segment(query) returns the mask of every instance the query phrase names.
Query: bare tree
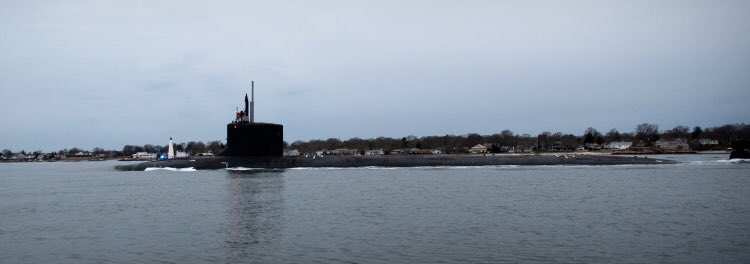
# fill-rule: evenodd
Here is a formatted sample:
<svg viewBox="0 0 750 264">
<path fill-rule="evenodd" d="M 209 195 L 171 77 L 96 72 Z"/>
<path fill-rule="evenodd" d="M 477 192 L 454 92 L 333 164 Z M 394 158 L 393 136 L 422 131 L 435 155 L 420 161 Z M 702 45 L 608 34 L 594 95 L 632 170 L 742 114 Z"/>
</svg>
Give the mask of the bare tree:
<svg viewBox="0 0 750 264">
<path fill-rule="evenodd" d="M 703 131 L 700 126 L 696 126 L 693 129 L 692 133 L 691 131 L 691 139 L 699 139 Z"/>
<path fill-rule="evenodd" d="M 107 151 L 101 148 L 97 147 L 96 147 L 92 149 L 92 152 L 95 154 L 105 154 Z"/>
<path fill-rule="evenodd" d="M 502 138 L 501 144 L 504 146 L 515 147 L 517 144 L 517 138 L 512 131 L 505 129 L 507 130 L 503 130 L 500 134 Z"/>
<path fill-rule="evenodd" d="M 571 151 L 576 150 L 580 143 L 579 139 L 575 135 L 569 134 L 565 135 L 560 138 L 561 146 L 566 150 Z"/>
<path fill-rule="evenodd" d="M 608 132 L 607 133 L 605 137 L 605 141 L 608 142 L 620 141 L 621 139 L 621 135 L 617 129 L 615 127 Z"/>
<path fill-rule="evenodd" d="M 666 131 L 661 135 L 666 139 L 685 139 L 689 137 L 690 136 L 689 129 L 688 127 L 684 126 L 676 126 L 676 127 L 670 130 Z"/>
<path fill-rule="evenodd" d="M 465 142 L 462 146 L 470 148 L 477 145 L 478 144 L 484 143 L 484 139 L 481 135 L 474 133 L 472 133 L 467 135 Z"/>
<path fill-rule="evenodd" d="M 206 152 L 206 145 L 201 141 L 189 141 L 185 147 L 185 151 L 193 155 Z"/>
<path fill-rule="evenodd" d="M 324 148 L 331 149 L 336 149 L 344 147 L 340 139 L 336 138 L 330 138 L 325 141 L 326 147 Z"/>
<path fill-rule="evenodd" d="M 590 128 L 587 128 L 584 134 L 584 143 L 587 144 L 591 143 L 602 144 L 604 140 L 602 134 L 598 131 L 592 127 L 588 127 Z"/>
<path fill-rule="evenodd" d="M 637 125 L 635 138 L 649 146 L 660 138 L 658 131 L 658 125 L 649 123 L 644 123 Z"/>
<path fill-rule="evenodd" d="M 545 131 L 537 136 L 537 150 L 548 150 L 551 146 L 550 142 L 551 140 L 552 133 L 550 132 Z"/>
<path fill-rule="evenodd" d="M 209 141 L 207 145 L 208 151 L 214 154 L 217 154 L 222 151 L 223 148 L 221 142 L 219 141 Z"/>
</svg>

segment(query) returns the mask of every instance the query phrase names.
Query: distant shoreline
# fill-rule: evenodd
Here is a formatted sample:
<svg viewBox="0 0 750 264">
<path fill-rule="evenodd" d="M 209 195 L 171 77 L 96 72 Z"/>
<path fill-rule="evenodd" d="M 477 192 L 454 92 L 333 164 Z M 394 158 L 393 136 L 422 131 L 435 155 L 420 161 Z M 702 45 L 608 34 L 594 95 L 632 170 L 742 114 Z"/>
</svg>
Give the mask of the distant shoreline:
<svg viewBox="0 0 750 264">
<path fill-rule="evenodd" d="M 720 154 L 730 155 L 731 151 L 692 151 L 670 152 L 601 152 L 583 151 L 581 152 L 550 152 L 528 153 L 498 153 L 476 154 L 432 154 L 416 155 L 412 154 L 386 155 L 381 156 L 402 156 L 406 157 L 413 156 L 475 156 L 479 157 L 484 156 L 512 157 L 531 156 L 556 156 L 556 157 L 568 155 L 603 156 L 617 156 L 640 155 L 676 155 L 693 154 L 697 155 Z M 26 163 L 49 162 L 88 162 L 111 161 L 136 162 L 152 162 L 156 160 L 133 159 L 124 155 L 119 157 L 103 158 L 80 157 L 67 158 L 55 160 L 0 160 L 0 163 Z M 356 157 L 360 155 L 339 155 L 343 157 L 349 156 Z M 199 158 L 197 157 L 190 157 L 189 159 Z"/>
</svg>

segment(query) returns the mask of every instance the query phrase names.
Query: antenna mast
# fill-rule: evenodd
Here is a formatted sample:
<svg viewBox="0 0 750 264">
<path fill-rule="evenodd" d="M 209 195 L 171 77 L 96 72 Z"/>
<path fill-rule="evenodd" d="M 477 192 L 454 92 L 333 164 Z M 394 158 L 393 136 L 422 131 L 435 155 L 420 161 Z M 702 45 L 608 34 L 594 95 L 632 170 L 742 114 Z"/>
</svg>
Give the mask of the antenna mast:
<svg viewBox="0 0 750 264">
<path fill-rule="evenodd" d="M 250 111 L 250 123 L 254 123 L 254 81 L 251 81 L 251 94 Z"/>
</svg>

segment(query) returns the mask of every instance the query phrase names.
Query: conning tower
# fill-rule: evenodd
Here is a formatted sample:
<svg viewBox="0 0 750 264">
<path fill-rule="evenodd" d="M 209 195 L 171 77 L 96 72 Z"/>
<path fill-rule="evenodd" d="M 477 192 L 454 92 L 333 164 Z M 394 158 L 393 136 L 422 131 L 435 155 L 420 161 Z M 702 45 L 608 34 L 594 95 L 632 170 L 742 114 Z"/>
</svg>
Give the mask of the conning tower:
<svg viewBox="0 0 750 264">
<path fill-rule="evenodd" d="M 734 141 L 736 142 L 732 142 L 732 151 L 730 154 L 730 159 L 750 159 L 750 141 Z"/>
<path fill-rule="evenodd" d="M 225 150 L 218 155 L 229 156 L 282 156 L 283 152 L 283 126 L 279 124 L 265 123 L 256 123 L 254 119 L 254 82 L 251 82 L 251 100 L 248 102 L 248 94 L 245 95 L 245 106 L 244 111 L 237 112 L 235 116 L 235 120 L 227 125 L 227 142 Z"/>
</svg>

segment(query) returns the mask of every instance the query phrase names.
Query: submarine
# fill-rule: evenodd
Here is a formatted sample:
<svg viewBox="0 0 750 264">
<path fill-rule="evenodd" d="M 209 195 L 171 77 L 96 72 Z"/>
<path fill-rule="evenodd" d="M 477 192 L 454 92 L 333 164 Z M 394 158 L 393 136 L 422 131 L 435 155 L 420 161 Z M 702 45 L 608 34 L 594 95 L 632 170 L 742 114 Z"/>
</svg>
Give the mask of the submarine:
<svg viewBox="0 0 750 264">
<path fill-rule="evenodd" d="M 730 158 L 728 159 L 750 159 L 750 141 L 736 141 L 732 142 L 732 150 L 730 154 Z"/>
<path fill-rule="evenodd" d="M 226 142 L 225 149 L 215 156 L 205 156 L 188 159 L 170 159 L 115 166 L 115 169 L 125 171 L 142 171 L 148 168 L 193 168 L 197 170 L 234 168 L 269 169 L 308 168 L 398 167 L 424 167 L 469 166 L 518 165 L 614 165 L 637 164 L 664 164 L 675 163 L 674 161 L 641 157 L 608 156 L 598 155 L 516 155 L 449 154 L 429 155 L 390 155 L 368 156 L 283 156 L 283 125 L 270 123 L 254 122 L 254 82 L 251 82 L 251 97 L 245 94 L 245 106 L 243 111 L 236 112 L 234 120 L 226 125 Z"/>
</svg>

